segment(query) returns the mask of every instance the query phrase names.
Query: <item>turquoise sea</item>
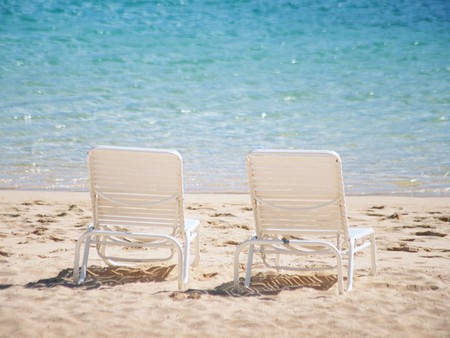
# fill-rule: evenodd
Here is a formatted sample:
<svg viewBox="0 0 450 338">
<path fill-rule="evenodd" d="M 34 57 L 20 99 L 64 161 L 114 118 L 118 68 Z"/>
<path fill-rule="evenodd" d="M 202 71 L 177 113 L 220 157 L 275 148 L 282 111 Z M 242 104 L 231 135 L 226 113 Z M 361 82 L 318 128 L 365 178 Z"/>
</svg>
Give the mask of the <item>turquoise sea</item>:
<svg viewBox="0 0 450 338">
<path fill-rule="evenodd" d="M 256 148 L 328 149 L 337 151 L 342 156 L 347 193 L 450 196 L 450 0 L 322 0 L 174 0 L 170 1 L 118 0 L 0 0 L 0 189 L 87 190 L 86 151 L 95 144 L 177 149 L 184 158 L 186 192 L 245 192 L 246 188 L 244 157 L 249 150 Z"/>
</svg>

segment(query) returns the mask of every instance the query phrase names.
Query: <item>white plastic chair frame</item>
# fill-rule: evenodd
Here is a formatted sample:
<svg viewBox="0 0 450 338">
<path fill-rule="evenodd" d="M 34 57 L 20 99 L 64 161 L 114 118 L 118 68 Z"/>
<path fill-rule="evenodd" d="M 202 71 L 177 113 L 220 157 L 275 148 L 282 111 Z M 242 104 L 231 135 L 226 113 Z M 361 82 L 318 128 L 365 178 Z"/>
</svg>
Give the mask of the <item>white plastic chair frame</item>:
<svg viewBox="0 0 450 338">
<path fill-rule="evenodd" d="M 191 244 L 195 244 L 193 266 L 197 265 L 200 257 L 199 244 L 199 221 L 195 219 L 184 219 L 182 171 L 182 159 L 177 151 L 140 148 L 132 148 L 99 146 L 91 149 L 88 154 L 91 199 L 93 211 L 93 222 L 77 241 L 75 251 L 73 280 L 78 284 L 84 283 L 91 244 L 95 244 L 99 256 L 110 266 L 120 265 L 124 262 L 143 263 L 171 260 L 176 252 L 178 271 L 178 288 L 183 289 L 189 281 L 189 275 Z M 138 258 L 109 256 L 107 251 L 110 246 L 152 248 L 164 248 L 170 250 L 170 255 L 156 258 Z M 121 225 L 122 221 L 127 228 L 136 224 L 155 229 L 164 230 L 169 233 L 121 231 L 112 230 L 113 226 Z M 159 160 L 169 162 L 170 168 L 156 168 Z M 81 272 L 79 264 L 81 248 L 84 244 Z M 118 166 L 114 174 L 107 174 L 115 168 L 108 166 Z M 164 188 L 164 182 L 169 182 L 172 187 Z M 102 175 L 112 175 L 105 180 Z M 108 209 L 106 215 L 104 209 Z"/>
<path fill-rule="evenodd" d="M 244 286 L 249 288 L 251 281 L 251 271 L 255 246 L 259 246 L 259 251 L 265 265 L 270 268 L 299 271 L 315 271 L 337 269 L 339 295 L 343 293 L 343 259 L 348 258 L 347 275 L 347 291 L 351 291 L 353 281 L 354 257 L 356 253 L 371 246 L 371 274 L 376 274 L 376 247 L 373 228 L 348 228 L 340 157 L 337 153 L 330 151 L 257 150 L 250 153 L 246 158 L 251 198 L 257 235 L 237 246 L 234 257 L 234 289 L 239 288 L 239 257 L 243 249 L 248 247 L 245 280 Z M 315 268 L 284 266 L 280 266 L 280 254 L 304 256 L 309 255 L 330 255 L 336 257 L 336 266 L 323 266 Z M 323 235 L 336 237 L 336 245 L 329 241 L 313 239 L 298 239 L 298 236 L 307 237 L 310 235 Z M 338 217 L 331 222 L 316 221 L 313 217 L 325 218 L 322 214 L 328 212 Z M 276 254 L 276 261 L 274 265 L 269 264 L 265 256 L 269 254 Z M 283 220 L 272 219 L 267 221 L 264 215 L 282 215 Z M 330 194 L 325 186 L 316 189 L 315 184 L 324 184 L 318 180 L 322 180 L 330 185 Z M 305 178 L 302 170 L 302 163 L 307 166 Z M 308 222 L 320 224 L 320 226 L 309 226 Z M 319 166 L 324 165 L 316 171 L 316 160 Z M 307 221 L 300 219 L 299 215 L 303 215 Z M 292 189 L 296 186 L 304 189 Z M 260 159 L 267 159 L 266 163 Z"/>
</svg>

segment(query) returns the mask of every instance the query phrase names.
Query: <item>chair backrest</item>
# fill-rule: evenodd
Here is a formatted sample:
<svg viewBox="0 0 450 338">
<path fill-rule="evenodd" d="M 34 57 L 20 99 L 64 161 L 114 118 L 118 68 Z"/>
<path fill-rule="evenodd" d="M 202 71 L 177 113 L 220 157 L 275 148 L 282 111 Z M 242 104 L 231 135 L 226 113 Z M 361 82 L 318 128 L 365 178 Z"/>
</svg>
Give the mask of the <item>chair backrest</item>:
<svg viewBox="0 0 450 338">
<path fill-rule="evenodd" d="M 308 233 L 337 235 L 347 237 L 348 233 L 340 157 L 335 152 L 327 151 L 264 150 L 255 150 L 248 155 L 246 160 L 249 180 L 250 191 L 254 213 L 257 236 L 262 237 L 300 235 Z"/>
<path fill-rule="evenodd" d="M 143 229 L 147 232 L 151 229 L 168 234 L 174 234 L 184 227 L 183 201 L 182 162 L 181 155 L 177 151 L 151 149 L 98 146 L 91 149 L 88 153 L 88 161 L 90 184 L 90 191 L 94 216 L 94 227 L 98 229 L 120 227 L 128 231 L 133 232 Z"/>
</svg>

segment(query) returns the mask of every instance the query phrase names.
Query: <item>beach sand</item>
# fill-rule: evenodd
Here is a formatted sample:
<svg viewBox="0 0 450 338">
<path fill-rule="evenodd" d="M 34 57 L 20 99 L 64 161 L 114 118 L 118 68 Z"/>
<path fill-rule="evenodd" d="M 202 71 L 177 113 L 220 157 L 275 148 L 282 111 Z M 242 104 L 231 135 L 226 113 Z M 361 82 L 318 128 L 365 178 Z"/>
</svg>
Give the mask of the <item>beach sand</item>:
<svg viewBox="0 0 450 338">
<path fill-rule="evenodd" d="M 339 296 L 334 277 L 324 272 L 314 279 L 298 272 L 292 277 L 281 278 L 284 273 L 267 270 L 255 259 L 255 286 L 247 293 L 238 296 L 230 292 L 233 275 L 233 255 L 237 244 L 250 237 L 254 228 L 249 196 L 242 194 L 190 194 L 185 197 L 186 216 L 201 219 L 201 259 L 199 265 L 191 270 L 190 285 L 185 292 L 178 291 L 176 268 L 160 264 L 144 273 L 137 269 L 95 269 L 97 277 L 81 287 L 75 287 L 70 280 L 73 263 L 75 242 L 91 221 L 91 211 L 88 193 L 0 191 L 0 337 L 194 337 L 200 335 L 207 337 L 299 337 L 304 334 L 315 337 L 450 337 L 450 221 L 450 198 L 424 197 L 348 196 L 347 203 L 350 226 L 373 227 L 376 234 L 378 262 L 378 275 L 370 276 L 369 251 L 357 254 L 353 291 Z M 92 249 L 90 265 L 105 267 Z"/>
</svg>

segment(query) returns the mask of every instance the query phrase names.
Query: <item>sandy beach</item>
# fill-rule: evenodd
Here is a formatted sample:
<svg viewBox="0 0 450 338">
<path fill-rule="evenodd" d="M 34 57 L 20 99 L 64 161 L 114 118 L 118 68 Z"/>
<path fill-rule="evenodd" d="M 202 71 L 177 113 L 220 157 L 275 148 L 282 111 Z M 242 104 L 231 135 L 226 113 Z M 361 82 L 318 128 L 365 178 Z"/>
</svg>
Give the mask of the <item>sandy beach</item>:
<svg viewBox="0 0 450 338">
<path fill-rule="evenodd" d="M 185 196 L 186 216 L 201 219 L 201 259 L 199 265 L 191 270 L 190 285 L 186 291 L 178 292 L 176 270 L 162 264 L 144 271 L 136 268 L 121 269 L 107 269 L 93 251 L 89 264 L 96 276 L 84 286 L 77 287 L 71 283 L 75 242 L 91 222 L 91 207 L 88 192 L 0 191 L 0 337 L 194 337 L 200 335 L 207 337 L 298 337 L 302 335 L 319 337 L 450 337 L 450 248 L 448 241 L 450 230 L 450 197 L 348 196 L 347 203 L 350 226 L 374 227 L 376 235 L 379 273 L 375 276 L 369 276 L 369 251 L 357 255 L 353 292 L 339 296 L 334 277 L 323 273 L 314 279 L 300 273 L 283 279 L 281 274 L 263 268 L 256 259 L 253 273 L 256 283 L 247 294 L 237 295 L 230 292 L 233 275 L 233 255 L 237 244 L 250 237 L 254 230 L 251 207 L 248 194 L 189 194 Z"/>
</svg>

